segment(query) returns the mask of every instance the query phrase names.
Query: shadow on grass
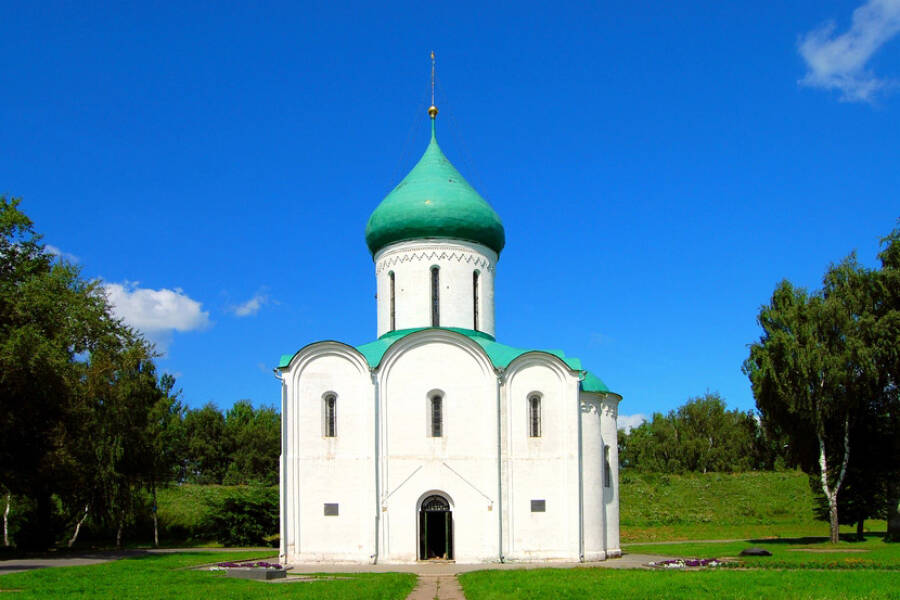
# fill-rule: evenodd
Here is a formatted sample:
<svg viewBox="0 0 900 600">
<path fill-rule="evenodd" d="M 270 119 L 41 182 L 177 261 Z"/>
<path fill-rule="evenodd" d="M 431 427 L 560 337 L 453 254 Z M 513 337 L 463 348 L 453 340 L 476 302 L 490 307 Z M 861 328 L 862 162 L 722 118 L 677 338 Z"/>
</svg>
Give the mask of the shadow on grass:
<svg viewBox="0 0 900 600">
<path fill-rule="evenodd" d="M 781 538 L 759 538 L 746 540 L 749 542 L 756 544 L 807 545 L 825 543 L 829 543 L 830 538 L 826 536 L 807 536 L 805 537 Z M 885 532 L 867 532 L 863 539 L 859 539 L 855 533 L 848 533 L 840 534 L 839 538 L 841 542 L 856 543 L 866 542 L 869 538 L 881 538 L 887 541 Z"/>
</svg>

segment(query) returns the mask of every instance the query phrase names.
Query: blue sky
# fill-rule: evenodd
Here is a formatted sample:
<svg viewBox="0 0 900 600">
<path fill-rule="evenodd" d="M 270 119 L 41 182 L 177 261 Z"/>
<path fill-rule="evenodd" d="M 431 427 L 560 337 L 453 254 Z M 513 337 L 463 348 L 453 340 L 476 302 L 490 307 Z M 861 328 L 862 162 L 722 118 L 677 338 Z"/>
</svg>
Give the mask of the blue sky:
<svg viewBox="0 0 900 600">
<path fill-rule="evenodd" d="M 497 339 L 509 345 L 566 349 L 625 397 L 620 413 L 636 415 L 668 410 L 707 390 L 719 391 L 733 408 L 752 409 L 754 400 L 740 366 L 759 331 L 754 317 L 781 278 L 816 288 L 827 265 L 856 249 L 863 263 L 874 266 L 879 241 L 900 218 L 900 0 L 811 1 L 558 4 L 414 3 L 379 5 L 324 3 L 90 3 L 4 2 L 0 8 L 0 193 L 18 196 L 49 244 L 80 264 L 86 277 L 103 279 L 119 314 L 161 345 L 160 368 L 177 375 L 187 405 L 227 405 L 246 397 L 258 405 L 278 403 L 280 390 L 271 370 L 280 355 L 322 338 L 361 344 L 375 338 L 374 269 L 362 235 L 370 212 L 418 159 L 428 140 L 429 50 L 438 53 L 438 137 L 446 154 L 503 218 L 508 240 L 497 269 Z"/>
</svg>

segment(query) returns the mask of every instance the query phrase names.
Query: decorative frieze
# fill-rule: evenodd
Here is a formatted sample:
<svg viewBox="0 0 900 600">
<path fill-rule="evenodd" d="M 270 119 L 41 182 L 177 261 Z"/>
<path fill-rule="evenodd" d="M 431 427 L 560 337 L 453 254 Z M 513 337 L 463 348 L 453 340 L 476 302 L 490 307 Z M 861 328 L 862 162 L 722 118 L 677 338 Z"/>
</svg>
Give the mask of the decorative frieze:
<svg viewBox="0 0 900 600">
<path fill-rule="evenodd" d="M 423 248 L 412 251 L 398 251 L 394 253 L 387 253 L 376 265 L 376 275 L 393 268 L 399 264 L 428 261 L 429 262 L 442 261 L 447 262 L 454 261 L 468 264 L 486 271 L 493 272 L 495 267 L 488 259 L 475 253 L 456 250 L 448 250 L 441 246 Z"/>
</svg>

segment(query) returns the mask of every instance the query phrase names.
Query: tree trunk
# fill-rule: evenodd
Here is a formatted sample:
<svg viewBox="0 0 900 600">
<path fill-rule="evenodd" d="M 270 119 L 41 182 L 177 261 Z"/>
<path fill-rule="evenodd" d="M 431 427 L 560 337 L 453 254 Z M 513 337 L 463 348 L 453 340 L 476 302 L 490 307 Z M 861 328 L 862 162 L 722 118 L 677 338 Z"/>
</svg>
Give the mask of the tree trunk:
<svg viewBox="0 0 900 600">
<path fill-rule="evenodd" d="M 154 539 L 154 547 L 159 547 L 158 524 L 157 501 L 156 488 L 154 484 L 152 487 L 152 496 L 153 502 L 152 513 L 153 517 Z"/>
<path fill-rule="evenodd" d="M 8 528 L 8 516 L 10 512 L 11 504 L 11 494 L 7 492 L 6 499 L 6 505 L 3 516 L 3 542 L 5 547 L 9 547 Z"/>
<path fill-rule="evenodd" d="M 894 542 L 900 542 L 900 496 L 894 494 L 894 497 L 890 499 L 888 509 L 888 516 L 887 533 L 886 540 Z"/>
<path fill-rule="evenodd" d="M 89 504 L 86 504 L 84 510 L 82 517 L 77 521 L 75 529 L 72 537 L 67 544 L 70 549 L 76 541 L 80 531 L 81 526 L 86 519 L 88 515 L 89 509 Z"/>
<path fill-rule="evenodd" d="M 864 519 L 861 515 L 857 522 L 857 541 L 864 541 L 865 538 L 864 533 Z"/>
<path fill-rule="evenodd" d="M 124 524 L 124 510 L 120 515 L 116 538 L 116 547 L 122 549 L 122 543 Z"/>
<path fill-rule="evenodd" d="M 824 435 L 823 431 L 816 431 L 819 445 L 819 462 L 821 481 L 823 493 L 828 502 L 829 508 L 830 534 L 830 542 L 836 544 L 839 540 L 838 493 L 845 477 L 849 458 L 849 414 L 844 421 L 844 451 L 841 469 L 833 489 L 829 484 L 829 472 Z"/>
</svg>

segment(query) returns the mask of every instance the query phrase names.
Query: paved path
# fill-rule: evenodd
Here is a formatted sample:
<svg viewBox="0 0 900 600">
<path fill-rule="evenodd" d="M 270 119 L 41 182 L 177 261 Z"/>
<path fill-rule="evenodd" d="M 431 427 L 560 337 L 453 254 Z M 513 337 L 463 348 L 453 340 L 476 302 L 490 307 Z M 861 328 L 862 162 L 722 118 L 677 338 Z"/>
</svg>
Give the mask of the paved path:
<svg viewBox="0 0 900 600">
<path fill-rule="evenodd" d="M 60 567 L 93 565 L 121 559 L 149 554 L 162 554 L 182 552 L 242 552 L 259 550 L 261 555 L 278 553 L 276 549 L 263 547 L 261 548 L 177 548 L 155 549 L 137 549 L 101 552 L 65 553 L 58 556 L 46 556 L 6 560 L 0 560 L 0 575 L 51 567 Z"/>
<path fill-rule="evenodd" d="M 417 580 L 417 584 L 406 600 L 433 600 L 436 598 L 439 600 L 466 600 L 463 592 L 455 575 L 431 575 L 419 576 Z"/>
</svg>

